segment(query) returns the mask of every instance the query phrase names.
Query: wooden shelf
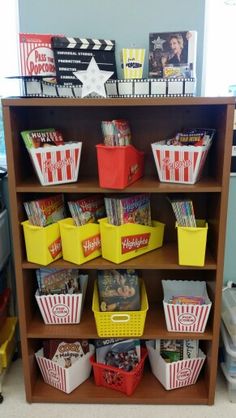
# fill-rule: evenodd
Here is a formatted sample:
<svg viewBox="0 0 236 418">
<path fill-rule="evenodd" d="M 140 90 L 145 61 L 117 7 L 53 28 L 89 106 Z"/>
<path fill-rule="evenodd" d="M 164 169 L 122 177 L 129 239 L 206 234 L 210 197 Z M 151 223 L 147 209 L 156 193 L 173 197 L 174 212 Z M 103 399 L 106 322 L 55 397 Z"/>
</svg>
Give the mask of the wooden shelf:
<svg viewBox="0 0 236 418">
<path fill-rule="evenodd" d="M 28 402 L 45 402 L 133 404 L 213 404 L 215 391 L 220 322 L 220 314 L 223 271 L 228 191 L 231 159 L 235 98 L 231 97 L 206 98 L 198 97 L 79 99 L 65 98 L 15 98 L 3 99 L 4 127 L 8 160 L 9 192 L 15 267 L 21 337 L 21 345 L 25 379 L 26 398 Z M 25 258 L 24 238 L 20 223 L 25 217 L 23 203 L 28 199 L 33 199 L 37 194 L 62 193 L 67 194 L 66 199 L 88 193 L 115 193 L 137 193 L 146 192 L 151 193 L 151 204 L 153 217 L 166 224 L 163 247 L 119 264 L 115 264 L 100 257 L 79 266 L 60 259 L 51 264 L 51 268 L 76 268 L 90 270 L 90 278 L 81 323 L 76 325 L 44 325 L 34 297 L 36 282 L 34 270 L 43 266 L 28 262 Z M 207 357 L 197 384 L 169 391 L 165 390 L 151 372 L 147 362 L 144 376 L 134 394 L 129 397 L 117 391 L 95 386 L 92 376 L 69 395 L 62 392 L 43 382 L 34 354 L 42 345 L 42 340 L 49 338 L 85 338 L 92 339 L 97 338 L 96 326 L 91 304 L 93 285 L 97 269 L 140 269 L 146 286 L 150 308 L 147 313 L 142 339 L 198 339 Z M 145 153 L 145 176 L 124 190 L 108 190 L 100 188 L 97 176 L 97 161 L 96 146 L 101 140 L 101 120 L 111 120 L 121 118 L 128 120 L 132 128 L 132 136 L 134 145 Z M 214 126 L 216 133 L 203 168 L 202 179 L 194 185 L 159 183 L 151 148 L 153 142 L 171 137 L 184 129 L 201 128 Z M 78 182 L 52 186 L 40 186 L 20 133 L 26 129 L 41 129 L 52 126 L 59 130 L 67 140 L 82 140 L 83 146 Z M 165 278 L 172 280 L 200 280 L 206 282 L 212 303 L 210 317 L 204 333 L 171 333 L 167 332 L 162 303 L 162 292 L 161 281 Z M 203 267 L 179 266 L 173 212 L 165 195 L 183 193 L 193 201 L 195 211 L 198 219 L 207 219 L 209 227 L 208 231 L 206 259 Z"/>
<path fill-rule="evenodd" d="M 148 365 L 144 371 L 144 376 L 132 396 L 128 396 L 118 391 L 102 387 L 96 386 L 92 377 L 91 377 L 71 393 L 67 394 L 52 387 L 44 383 L 41 376 L 39 376 L 33 388 L 32 402 L 71 403 L 95 403 L 104 404 L 104 403 L 115 404 L 174 404 L 178 405 L 183 404 L 208 404 L 208 396 L 205 379 L 201 375 L 196 384 L 175 390 L 166 391 L 164 388 L 151 372 Z"/>
<path fill-rule="evenodd" d="M 150 193 L 181 193 L 185 192 L 192 193 L 219 193 L 222 189 L 221 185 L 214 178 L 205 178 L 193 185 L 188 184 L 160 183 L 157 176 L 155 177 L 144 177 L 139 180 L 125 189 L 125 193 L 136 193 L 144 191 Z M 103 189 L 99 187 L 98 179 L 90 178 L 84 179 L 79 177 L 78 182 L 59 185 L 41 186 L 39 182 L 36 178 L 26 180 L 17 184 L 16 189 L 17 193 L 114 193 L 114 190 L 108 189 Z"/>
<path fill-rule="evenodd" d="M 171 269 L 178 270 L 191 269 L 212 270 L 216 270 L 216 262 L 208 250 L 206 254 L 205 267 L 198 267 L 180 266 L 178 263 L 178 251 L 176 243 L 168 243 L 163 245 L 163 247 L 156 250 L 151 251 L 147 253 L 134 258 L 122 263 L 118 264 L 113 263 L 100 257 L 99 257 L 88 262 L 80 265 L 79 268 L 84 269 L 110 269 L 119 268 L 142 269 Z M 60 259 L 50 264 L 50 267 L 55 268 L 78 268 L 78 265 L 68 262 L 62 259 Z M 42 267 L 37 264 L 31 263 L 23 260 L 22 265 L 23 269 L 34 269 Z"/>
<path fill-rule="evenodd" d="M 92 310 L 87 308 L 83 312 L 80 324 L 66 325 L 45 325 L 42 318 L 38 312 L 29 323 L 27 333 L 27 337 L 36 339 L 53 338 L 64 338 L 68 339 L 81 338 L 99 338 L 97 334 L 94 316 Z M 191 339 L 212 340 L 212 330 L 209 323 L 204 333 L 188 333 L 168 332 L 166 328 L 166 323 L 162 306 L 151 306 L 147 313 L 145 324 L 144 333 L 141 338 L 144 339 Z"/>
</svg>

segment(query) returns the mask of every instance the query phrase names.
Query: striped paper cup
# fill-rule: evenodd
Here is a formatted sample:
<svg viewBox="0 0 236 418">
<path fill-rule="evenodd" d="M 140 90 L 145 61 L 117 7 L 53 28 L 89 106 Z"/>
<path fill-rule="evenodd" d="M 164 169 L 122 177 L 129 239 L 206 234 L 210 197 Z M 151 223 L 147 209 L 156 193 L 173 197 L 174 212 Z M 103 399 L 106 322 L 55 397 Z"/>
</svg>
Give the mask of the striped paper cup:
<svg viewBox="0 0 236 418">
<path fill-rule="evenodd" d="M 152 371 L 155 376 L 167 390 L 175 389 L 194 384 L 196 383 L 206 357 L 204 353 L 199 349 L 198 357 L 190 359 L 183 360 L 170 363 L 166 363 L 164 359 L 161 357 L 160 352 L 152 347 L 151 343 L 147 340 L 146 345 L 148 350 L 148 354 L 151 367 Z"/>
<path fill-rule="evenodd" d="M 211 143 L 199 147 L 191 146 L 181 146 L 165 145 L 161 142 L 151 144 L 154 158 L 160 182 L 184 183 L 195 184 L 199 180 Z"/>
<path fill-rule="evenodd" d="M 42 375 L 44 382 L 68 394 L 70 393 L 87 379 L 89 378 L 91 371 L 92 366 L 89 359 L 94 352 L 94 346 L 89 344 L 89 352 L 79 359 L 73 363 L 71 367 L 67 368 L 60 366 L 55 362 L 44 357 L 43 349 L 41 349 L 37 352 L 35 354 L 36 359 Z"/>
<path fill-rule="evenodd" d="M 35 148 L 29 149 L 30 155 L 41 185 L 49 185 L 67 183 L 73 182 L 77 181 L 78 177 L 82 144 L 82 142 L 78 142 L 76 143 L 69 143 L 64 145 L 60 145 L 55 147 L 45 147 Z"/>
<path fill-rule="evenodd" d="M 76 324 L 80 323 L 85 295 L 87 286 L 88 279 L 88 275 L 83 275 L 80 279 L 80 284 L 82 289 L 82 293 L 75 294 L 43 295 L 39 295 L 38 289 L 36 292 L 35 297 L 45 324 Z"/>
</svg>

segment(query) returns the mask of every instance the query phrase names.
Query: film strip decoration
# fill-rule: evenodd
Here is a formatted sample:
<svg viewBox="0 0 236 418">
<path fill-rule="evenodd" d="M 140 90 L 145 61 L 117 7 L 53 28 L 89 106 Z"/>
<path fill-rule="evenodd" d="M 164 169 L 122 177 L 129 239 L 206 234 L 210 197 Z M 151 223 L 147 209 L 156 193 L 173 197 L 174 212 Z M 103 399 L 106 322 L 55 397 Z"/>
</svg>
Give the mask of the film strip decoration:
<svg viewBox="0 0 236 418">
<path fill-rule="evenodd" d="M 152 79 L 108 80 L 105 84 L 106 93 L 108 98 L 129 97 L 189 97 L 194 96 L 195 92 L 196 82 L 196 78 L 185 79 L 181 78 L 181 79 L 176 78 L 174 79 Z M 50 82 L 39 78 L 31 78 L 23 77 L 23 95 L 28 97 L 56 97 L 81 98 L 82 85 L 78 84 L 78 78 L 77 81 L 77 85 L 69 86 L 61 85 L 54 82 Z M 101 97 L 94 94 L 87 97 Z"/>
<path fill-rule="evenodd" d="M 78 81 L 73 72 L 86 70 L 92 57 L 94 57 L 101 70 L 108 71 L 113 71 L 113 79 L 117 78 L 115 55 L 115 40 L 107 40 L 83 38 L 63 37 L 52 37 L 52 49 L 54 54 L 57 82 L 61 85 L 77 85 Z"/>
</svg>

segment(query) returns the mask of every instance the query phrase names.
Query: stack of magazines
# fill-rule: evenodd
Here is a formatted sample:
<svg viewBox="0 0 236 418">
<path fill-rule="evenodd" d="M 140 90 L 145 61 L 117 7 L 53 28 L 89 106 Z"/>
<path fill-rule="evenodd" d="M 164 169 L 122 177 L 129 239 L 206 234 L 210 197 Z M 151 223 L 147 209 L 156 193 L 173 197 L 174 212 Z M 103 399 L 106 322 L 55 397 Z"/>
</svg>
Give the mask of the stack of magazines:
<svg viewBox="0 0 236 418">
<path fill-rule="evenodd" d="M 66 214 L 63 196 L 62 194 L 58 195 L 54 195 L 50 197 L 45 198 L 32 201 L 24 202 L 24 206 L 26 211 L 29 222 L 33 225 L 43 227 L 47 226 L 60 220 L 65 218 Z"/>
<path fill-rule="evenodd" d="M 151 218 L 150 195 L 142 193 L 144 194 L 133 195 L 122 197 L 118 196 L 108 197 L 105 198 L 105 205 L 108 219 L 108 223 L 118 226 L 127 223 L 134 223 L 138 224 L 151 226 Z"/>
</svg>

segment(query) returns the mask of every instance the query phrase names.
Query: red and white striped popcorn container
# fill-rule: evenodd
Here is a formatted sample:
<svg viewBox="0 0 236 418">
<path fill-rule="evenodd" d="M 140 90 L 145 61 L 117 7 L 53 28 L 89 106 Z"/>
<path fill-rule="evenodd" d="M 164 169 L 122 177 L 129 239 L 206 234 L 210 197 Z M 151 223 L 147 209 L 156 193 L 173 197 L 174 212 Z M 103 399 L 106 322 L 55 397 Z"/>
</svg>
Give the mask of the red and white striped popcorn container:
<svg viewBox="0 0 236 418">
<path fill-rule="evenodd" d="M 199 180 L 211 143 L 210 141 L 207 145 L 199 146 L 193 146 L 165 145 L 167 141 L 162 141 L 151 144 L 154 158 L 160 182 L 182 183 L 195 184 Z"/>
<path fill-rule="evenodd" d="M 170 363 L 165 362 L 165 361 L 161 356 L 159 350 L 154 348 L 151 342 L 147 340 L 146 344 L 150 363 L 152 372 L 165 388 L 167 390 L 175 389 L 190 385 L 195 384 L 197 380 L 203 365 L 206 357 L 204 353 L 199 348 L 198 357 L 190 359 L 182 360 Z"/>
<path fill-rule="evenodd" d="M 171 332 L 187 332 L 204 333 L 211 308 L 212 304 L 208 297 L 205 282 L 195 281 L 191 281 L 163 280 L 162 282 L 164 293 L 164 297 L 163 304 L 167 330 Z M 175 304 L 167 302 L 174 296 L 181 296 L 196 296 L 203 297 L 206 302 L 203 304 Z"/>
<path fill-rule="evenodd" d="M 40 295 L 37 289 L 35 296 L 37 302 L 43 319 L 45 324 L 76 324 L 80 323 L 83 307 L 84 300 L 86 292 L 88 280 L 88 275 L 80 275 L 80 287 L 83 292 L 76 294 L 70 294 Z"/>
<path fill-rule="evenodd" d="M 89 347 L 89 352 L 87 353 L 72 364 L 69 368 L 65 368 L 59 365 L 51 360 L 44 357 L 43 348 L 36 352 L 35 356 L 43 378 L 44 382 L 68 394 L 70 393 L 77 387 L 90 377 L 91 371 L 92 366 L 90 362 L 90 358 L 94 353 L 94 346 L 90 344 Z"/>
<path fill-rule="evenodd" d="M 33 148 L 29 149 L 30 155 L 41 185 L 50 185 L 74 182 L 76 182 L 78 178 L 82 144 L 82 142 L 77 142 L 57 146 L 45 147 Z"/>
</svg>

